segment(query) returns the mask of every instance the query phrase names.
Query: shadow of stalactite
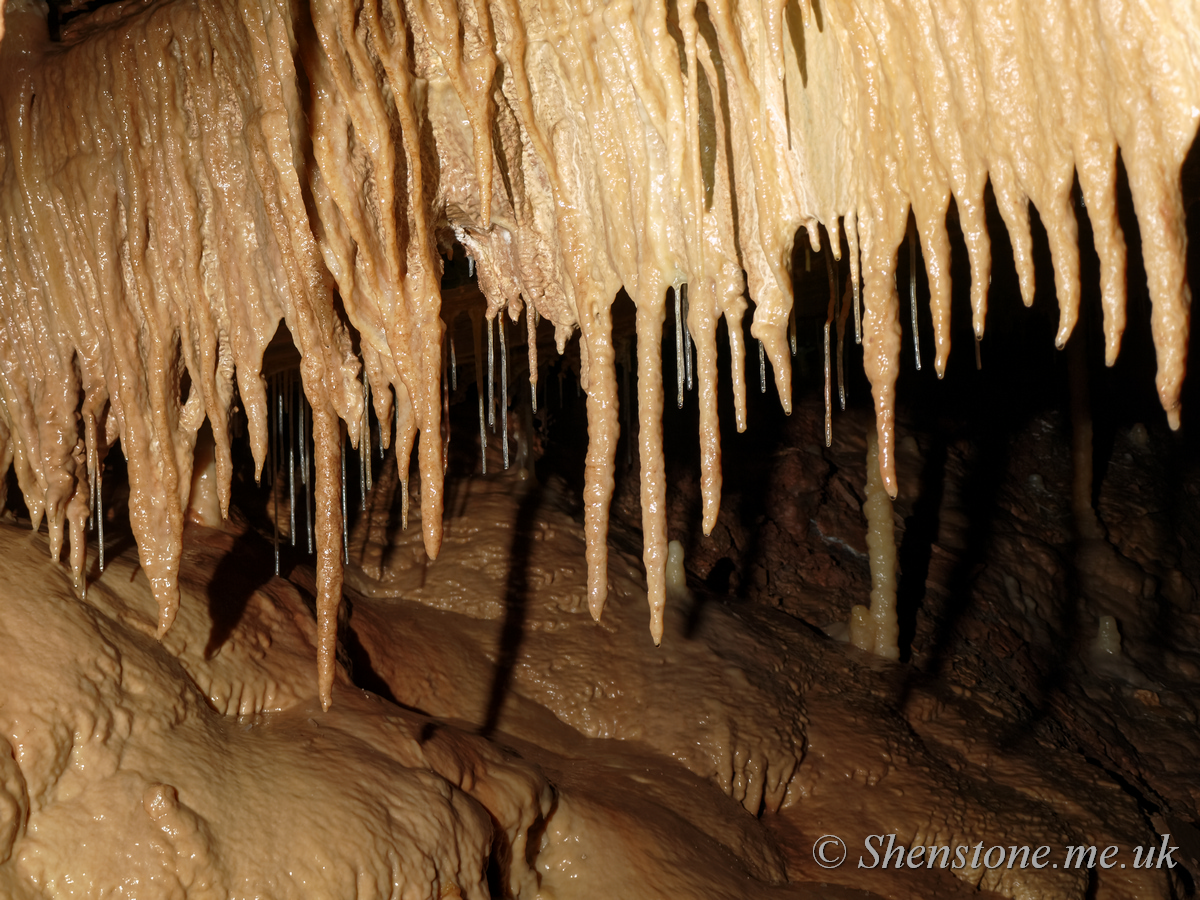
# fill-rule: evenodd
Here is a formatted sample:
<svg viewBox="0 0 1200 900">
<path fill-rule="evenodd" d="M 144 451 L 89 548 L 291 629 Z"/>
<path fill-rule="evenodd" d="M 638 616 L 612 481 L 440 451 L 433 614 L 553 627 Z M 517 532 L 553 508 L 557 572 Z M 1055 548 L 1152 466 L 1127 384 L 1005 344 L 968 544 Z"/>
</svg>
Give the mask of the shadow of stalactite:
<svg viewBox="0 0 1200 900">
<path fill-rule="evenodd" d="M 496 661 L 486 712 L 479 734 L 486 737 L 492 735 L 498 725 L 500 714 L 509 691 L 523 636 L 529 595 L 528 571 L 533 539 L 533 530 L 541 503 L 543 489 L 540 483 L 535 483 L 526 492 L 520 502 L 514 523 L 505 591 L 505 614 L 500 633 Z"/>
<path fill-rule="evenodd" d="M 207 587 L 209 612 L 213 625 L 204 653 L 204 659 L 212 659 L 237 627 L 246 609 L 251 595 L 265 585 L 273 576 L 273 555 L 264 551 L 263 542 L 253 531 L 248 530 L 237 537 L 230 549 L 218 562 Z"/>
<path fill-rule="evenodd" d="M 999 417 L 985 416 L 978 423 L 974 442 L 976 451 L 969 464 L 962 488 L 963 507 L 972 511 L 963 541 L 964 549 L 954 565 L 947 587 L 947 594 L 954 599 L 937 625 L 921 668 L 930 673 L 941 674 L 942 667 L 950 662 L 959 624 L 972 606 L 974 594 L 972 587 L 987 559 L 993 536 L 998 497 L 1008 461 L 1012 427 Z M 903 705 L 912 686 L 906 678 L 899 704 Z"/>
<path fill-rule="evenodd" d="M 899 576 L 897 595 L 897 610 L 899 622 L 899 643 L 903 662 L 910 662 L 918 621 L 918 615 L 926 597 L 926 583 L 940 524 L 940 513 L 945 491 L 945 466 L 947 458 L 947 442 L 944 435 L 938 433 L 925 457 L 920 478 L 921 490 L 913 506 L 912 514 L 907 518 L 897 557 Z"/>
<path fill-rule="evenodd" d="M 352 625 L 339 629 L 339 639 L 349 660 L 351 680 L 359 688 L 370 691 L 390 702 L 405 708 L 412 708 L 399 702 L 388 683 L 377 671 L 368 651 L 363 645 Z M 345 617 L 350 622 L 353 618 L 353 602 L 348 598 L 343 598 L 343 604 L 346 609 Z"/>
</svg>

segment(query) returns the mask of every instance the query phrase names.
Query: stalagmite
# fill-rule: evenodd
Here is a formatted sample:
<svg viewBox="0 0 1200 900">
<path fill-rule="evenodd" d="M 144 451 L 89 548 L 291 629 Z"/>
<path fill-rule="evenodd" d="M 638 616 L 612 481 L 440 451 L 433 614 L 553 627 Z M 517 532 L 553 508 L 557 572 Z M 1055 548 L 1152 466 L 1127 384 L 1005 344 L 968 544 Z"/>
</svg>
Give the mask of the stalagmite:
<svg viewBox="0 0 1200 900">
<path fill-rule="evenodd" d="M 244 0 L 115 7 L 71 19 L 53 43 L 36 0 L 10 0 L 0 50 L 0 401 L 11 432 L 12 462 L 35 527 L 46 521 L 55 559 L 65 538 L 82 588 L 85 522 L 102 515 L 101 461 L 118 440 L 128 462 L 131 526 L 167 632 L 179 606 L 176 582 L 197 431 L 210 423 L 221 510 L 229 512 L 233 398 L 243 411 L 258 475 L 288 466 L 295 541 L 294 445 L 267 460 L 274 433 L 306 411 L 272 410 L 262 357 L 282 320 L 299 354 L 299 379 L 311 416 L 322 701 L 329 705 L 345 530 L 343 433 L 359 448 L 361 495 L 371 488 L 371 419 L 395 422 L 396 458 L 407 499 L 410 454 L 417 449 L 424 550 L 434 560 L 441 545 L 445 357 L 440 250 L 461 243 L 488 305 L 470 318 L 489 327 L 487 419 L 495 426 L 491 318 L 527 313 L 531 390 L 537 390 L 536 322 L 547 318 L 561 352 L 576 331 L 589 431 L 584 500 L 590 610 L 598 617 L 607 597 L 605 540 L 619 422 L 611 304 L 623 287 L 637 308 L 638 434 L 651 632 L 660 639 L 666 542 L 661 433 L 661 335 L 674 293 L 678 400 L 698 388 L 704 532 L 714 527 L 721 493 L 716 357 L 717 321 L 727 321 L 736 428 L 746 428 L 744 314 L 752 301 L 761 388 L 769 361 L 782 407 L 790 411 L 794 323 L 790 259 L 801 227 L 812 244 L 824 224 L 837 259 L 845 231 L 855 323 L 875 404 L 881 485 L 896 494 L 894 408 L 901 330 L 895 270 L 911 211 L 925 263 L 939 377 L 949 357 L 949 244 L 945 220 L 953 200 L 970 257 L 972 320 L 977 352 L 986 322 L 991 257 L 983 197 L 989 183 L 1012 242 L 1024 301 L 1034 297 L 1030 202 L 1046 227 L 1060 309 L 1057 344 L 1064 346 L 1079 316 L 1079 268 L 1073 186 L 1077 177 L 1100 255 L 1107 363 L 1115 362 L 1124 321 L 1125 240 L 1116 218 L 1117 154 L 1125 165 L 1148 272 L 1159 398 L 1177 429 L 1191 313 L 1180 170 L 1200 120 L 1200 14 L 1168 3 L 1044 4 L 1032 15 L 1003 4 L 834 2 L 793 17 L 778 4 L 628 2 L 593 12 L 531 0 L 436 3 Z M 910 235 L 910 302 L 915 296 L 915 246 Z M 837 317 L 840 395 L 841 344 L 848 303 Z"/>
</svg>

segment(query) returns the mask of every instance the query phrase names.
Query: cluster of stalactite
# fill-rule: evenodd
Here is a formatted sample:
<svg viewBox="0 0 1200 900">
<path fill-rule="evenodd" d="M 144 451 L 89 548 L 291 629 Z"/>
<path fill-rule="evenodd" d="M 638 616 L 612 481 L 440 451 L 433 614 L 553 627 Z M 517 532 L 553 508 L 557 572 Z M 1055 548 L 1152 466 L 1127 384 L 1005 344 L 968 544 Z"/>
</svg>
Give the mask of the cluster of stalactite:
<svg viewBox="0 0 1200 900">
<path fill-rule="evenodd" d="M 704 531 L 715 524 L 721 488 L 717 392 L 717 321 L 728 322 L 737 428 L 746 428 L 744 312 L 785 409 L 792 405 L 788 337 L 793 242 L 802 228 L 814 249 L 823 224 L 836 251 L 848 239 L 854 317 L 876 403 L 882 484 L 895 495 L 893 406 L 901 334 L 895 260 L 912 211 L 928 276 L 939 375 L 949 356 L 949 242 L 944 219 L 953 197 L 970 257 L 974 333 L 983 336 L 990 265 L 984 201 L 988 180 L 1011 236 L 1024 300 L 1034 297 L 1029 202 L 1036 206 L 1050 241 L 1064 344 L 1078 316 L 1080 296 L 1073 184 L 1078 177 L 1101 263 L 1107 358 L 1115 360 L 1124 323 L 1125 249 L 1115 204 L 1119 147 L 1141 228 L 1159 361 L 1158 390 L 1172 425 L 1177 425 L 1188 329 L 1184 215 L 1178 175 L 1200 118 L 1200 10 L 1179 2 L 958 0 L 616 0 L 607 4 L 534 0 L 238 0 L 115 4 L 71 21 L 54 43 L 38 0 L 7 0 L 0 53 L 0 464 L 11 459 L 35 525 L 46 517 L 56 558 L 69 527 L 71 563 L 80 584 L 103 456 L 119 440 L 129 465 L 131 525 L 167 630 L 179 599 L 174 585 L 198 429 L 210 422 L 222 511 L 229 509 L 231 405 L 241 403 L 259 470 L 267 460 L 270 425 L 262 355 L 283 319 L 298 349 L 302 401 L 286 419 L 311 429 L 312 515 L 317 555 L 321 695 L 329 703 L 344 540 L 343 434 L 358 445 L 374 408 L 406 474 L 417 450 L 425 547 L 436 558 L 441 534 L 445 350 L 440 253 L 457 241 L 473 261 L 489 319 L 526 310 L 533 380 L 538 317 L 550 321 L 561 349 L 577 330 L 589 428 L 584 498 L 590 607 L 598 617 L 606 599 L 606 529 L 619 424 L 611 304 L 622 287 L 636 305 L 637 434 L 651 632 L 661 638 L 666 556 L 661 337 L 671 299 L 686 312 L 686 369 L 698 384 Z"/>
</svg>

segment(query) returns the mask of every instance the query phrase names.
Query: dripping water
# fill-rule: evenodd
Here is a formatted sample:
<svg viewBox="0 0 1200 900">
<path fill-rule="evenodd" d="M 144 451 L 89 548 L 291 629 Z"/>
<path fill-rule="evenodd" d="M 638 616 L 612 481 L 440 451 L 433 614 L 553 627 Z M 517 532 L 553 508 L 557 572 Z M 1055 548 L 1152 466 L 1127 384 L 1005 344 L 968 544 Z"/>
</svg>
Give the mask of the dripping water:
<svg viewBox="0 0 1200 900">
<path fill-rule="evenodd" d="M 486 475 L 487 471 L 486 453 L 487 447 L 487 438 L 485 421 L 484 400 L 482 396 L 478 397 L 479 417 L 480 438 L 481 456 L 481 474 Z M 560 406 L 561 404 L 561 382 L 560 384 Z"/>
<path fill-rule="evenodd" d="M 832 408 L 830 338 L 831 320 L 832 316 L 828 315 L 823 328 L 824 340 L 824 393 L 825 415 L 825 446 L 830 448 L 832 441 Z"/>
<path fill-rule="evenodd" d="M 309 469 L 311 462 L 311 454 L 308 448 L 308 443 L 311 426 L 311 410 L 300 385 L 300 417 L 301 481 L 304 488 L 305 500 L 305 512 L 307 536 L 307 551 L 310 555 L 314 553 L 314 536 L 312 508 L 313 504 L 312 485 Z"/>
<path fill-rule="evenodd" d="M 104 572 L 105 561 L 104 518 L 103 495 L 103 465 L 97 457 L 95 484 L 97 512 L 96 520 L 98 552 L 98 567 L 100 572 Z"/>
<path fill-rule="evenodd" d="M 441 411 L 442 415 L 441 421 L 442 427 L 442 476 L 444 480 L 449 464 L 449 452 L 451 437 L 451 422 L 450 417 L 451 391 L 444 363 L 441 373 L 440 386 L 442 407 Z"/>
<path fill-rule="evenodd" d="M 366 511 L 366 497 L 372 486 L 370 431 L 370 414 L 371 392 L 368 374 L 364 366 L 363 375 L 363 412 L 360 427 L 359 456 L 360 466 L 360 511 Z"/>
<path fill-rule="evenodd" d="M 340 480 L 341 484 L 341 509 L 343 552 L 343 563 L 349 566 L 349 554 L 347 512 L 346 471 L 346 455 L 347 449 L 346 432 L 343 424 L 341 428 Z"/>
<path fill-rule="evenodd" d="M 690 334 L 690 329 L 688 323 L 689 312 L 688 287 L 684 282 L 682 289 L 683 330 L 684 344 L 684 362 L 687 391 L 693 391 L 695 362 L 694 357 L 694 346 Z"/>
<path fill-rule="evenodd" d="M 501 403 L 500 414 L 502 421 L 503 466 L 506 471 L 510 467 L 508 433 L 508 373 L 506 323 L 503 314 L 497 316 L 497 326 L 499 334 L 501 375 Z"/>
<path fill-rule="evenodd" d="M 495 434 L 495 412 L 494 407 L 495 401 L 494 378 L 494 345 L 493 322 L 491 318 L 486 318 L 488 331 L 487 348 L 487 371 L 488 385 L 487 408 L 487 422 Z"/>
<path fill-rule="evenodd" d="M 296 442 L 288 440 L 289 519 L 289 534 L 291 546 L 295 548 L 297 541 L 296 514 L 296 485 L 295 478 L 296 456 Z M 291 389 L 291 376 L 287 380 L 287 402 L 290 422 L 294 422 L 296 418 L 293 403 L 293 393 Z"/>
<path fill-rule="evenodd" d="M 682 308 L 682 291 L 677 287 L 673 289 L 674 297 L 676 353 L 677 393 L 677 404 L 679 409 L 683 409 L 684 401 L 684 360 L 683 337 Z"/>
<path fill-rule="evenodd" d="M 535 306 L 531 303 L 527 303 L 526 308 L 527 329 L 529 333 L 528 344 L 528 349 L 532 413 L 536 416 L 538 409 L 537 382 L 537 331 L 539 323 L 539 315 Z"/>
<path fill-rule="evenodd" d="M 450 373 L 451 389 L 457 392 L 457 359 L 454 339 L 451 335 L 450 342 L 451 371 Z"/>
<path fill-rule="evenodd" d="M 277 578 L 280 574 L 279 521 L 279 485 L 280 473 L 279 458 L 281 450 L 278 434 L 282 409 L 277 377 L 272 377 L 269 388 L 269 419 L 268 423 L 269 433 L 268 445 L 269 453 L 269 465 L 271 476 L 271 491 L 273 506 L 273 529 L 274 573 Z M 274 427 L 271 426 L 270 417 L 274 414 Z"/>
<path fill-rule="evenodd" d="M 834 267 L 831 243 L 825 255 L 830 294 L 823 331 L 824 351 L 824 393 L 825 415 L 825 447 L 830 447 L 832 443 L 832 370 L 831 347 L 831 332 L 837 311 L 837 275 Z"/>
<path fill-rule="evenodd" d="M 760 383 L 760 393 L 765 394 L 767 389 L 766 361 L 765 350 L 763 343 L 760 339 L 758 345 Z"/>
<path fill-rule="evenodd" d="M 855 341 L 857 345 L 862 345 L 862 317 L 860 287 L 860 276 L 855 272 L 861 272 L 861 260 L 858 261 L 856 270 L 856 258 L 852 256 L 851 261 L 851 278 L 853 285 L 853 299 L 855 326 Z M 857 221 L 855 218 L 853 226 L 857 235 Z M 859 246 L 856 239 L 855 249 Z M 853 251 L 857 254 L 857 248 Z"/>
<path fill-rule="evenodd" d="M 837 340 L 836 361 L 840 409 L 845 412 L 846 406 L 846 389 L 844 363 L 844 352 L 845 318 L 848 311 L 843 308 L 845 299 L 841 291 L 836 293 L 836 326 Z"/>
<path fill-rule="evenodd" d="M 407 531 L 409 511 L 409 480 L 408 482 L 407 472 L 401 482 L 402 516 L 402 531 Z"/>
<path fill-rule="evenodd" d="M 921 371 L 922 366 L 918 326 L 917 294 L 916 285 L 916 232 L 914 228 L 909 233 L 909 287 L 911 314 L 911 320 L 916 371 Z"/>
</svg>

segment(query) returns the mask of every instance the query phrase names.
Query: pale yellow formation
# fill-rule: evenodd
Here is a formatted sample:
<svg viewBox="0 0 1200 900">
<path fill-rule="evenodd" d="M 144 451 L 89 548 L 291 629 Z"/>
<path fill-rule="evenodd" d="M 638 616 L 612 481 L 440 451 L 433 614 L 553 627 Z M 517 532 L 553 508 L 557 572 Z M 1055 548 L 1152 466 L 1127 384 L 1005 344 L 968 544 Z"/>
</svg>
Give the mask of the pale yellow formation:
<svg viewBox="0 0 1200 900">
<path fill-rule="evenodd" d="M 1101 615 L 1098 620 L 1098 631 L 1093 643 L 1093 648 L 1095 652 L 1112 656 L 1118 656 L 1121 652 L 1121 636 L 1117 621 L 1113 615 Z"/>
<path fill-rule="evenodd" d="M 870 606 L 854 605 L 849 624 L 850 642 L 858 648 L 889 659 L 899 659 L 898 637 L 899 631 L 896 604 L 896 570 L 897 556 L 892 503 L 881 477 L 878 439 L 874 433 L 867 436 L 866 481 L 866 497 L 863 507 L 867 522 L 866 540 L 871 577 Z"/>
<path fill-rule="evenodd" d="M 401 470 L 418 446 L 425 551 L 434 558 L 441 542 L 443 332 L 439 250 L 457 240 L 474 260 L 490 317 L 526 310 L 551 322 L 561 348 L 578 327 L 590 437 L 584 491 L 590 611 L 599 617 L 608 593 L 606 532 L 619 420 L 610 304 L 623 286 L 636 305 L 639 442 L 646 575 L 655 641 L 661 638 L 667 552 L 660 343 L 669 290 L 686 291 L 699 387 L 704 531 L 715 525 L 721 489 L 715 330 L 724 315 L 731 341 L 736 425 L 746 427 L 741 316 L 753 300 L 752 335 L 764 344 L 784 409 L 792 404 L 786 330 L 792 304 L 790 260 L 797 229 L 847 236 L 858 329 L 861 261 L 864 354 L 876 404 L 882 486 L 895 495 L 893 408 L 900 339 L 895 256 L 913 210 L 929 275 L 939 374 L 949 353 L 949 244 L 943 219 L 953 197 L 970 254 L 975 334 L 983 335 L 990 265 L 983 196 L 989 180 L 1012 239 L 1026 303 L 1034 293 L 1028 202 L 1047 227 L 1061 309 L 1060 346 L 1078 318 L 1079 280 L 1072 184 L 1078 176 L 1101 258 L 1108 359 L 1115 360 L 1123 324 L 1125 245 L 1115 214 L 1116 153 L 1121 151 L 1146 248 L 1161 403 L 1177 427 L 1189 326 L 1180 168 L 1200 120 L 1200 9 L 1173 0 L 1049 0 L 1034 7 L 1006 0 L 780 2 L 427 0 L 228 0 L 111 5 L 69 23 L 61 42 L 50 43 L 40 0 L 9 0 L 0 58 L 0 429 L 35 523 L 46 517 L 56 559 L 69 525 L 71 562 L 81 588 L 89 498 L 105 452 L 119 440 L 129 464 L 132 527 L 167 630 L 177 610 L 176 576 L 197 429 L 211 422 L 220 507 L 229 507 L 230 419 L 235 381 L 260 469 L 268 446 L 262 353 L 283 319 L 300 351 L 302 385 L 314 412 L 321 694 L 328 703 L 341 579 L 342 517 L 337 484 L 343 433 L 360 440 L 368 395 L 381 422 L 396 421 Z"/>
</svg>

